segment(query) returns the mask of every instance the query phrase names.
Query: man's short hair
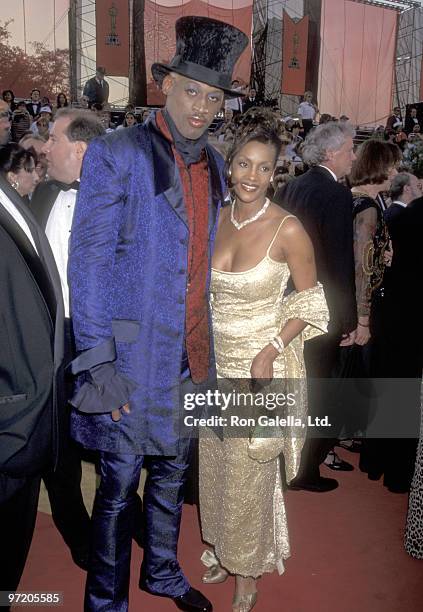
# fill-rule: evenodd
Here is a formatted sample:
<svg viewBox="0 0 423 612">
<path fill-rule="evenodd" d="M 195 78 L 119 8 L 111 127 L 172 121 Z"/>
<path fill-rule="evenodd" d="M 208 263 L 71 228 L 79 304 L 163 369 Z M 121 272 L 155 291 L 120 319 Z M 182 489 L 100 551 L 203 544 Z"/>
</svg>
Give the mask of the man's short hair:
<svg viewBox="0 0 423 612">
<path fill-rule="evenodd" d="M 99 136 L 103 135 L 105 131 L 101 123 L 95 114 L 88 110 L 65 107 L 58 110 L 56 114 L 55 120 L 62 118 L 70 118 L 69 124 L 64 132 L 71 142 L 81 141 L 87 143 Z"/>
<path fill-rule="evenodd" d="M 410 185 L 410 173 L 405 172 L 401 172 L 396 175 L 393 179 L 391 183 L 390 191 L 390 195 L 392 200 L 396 200 L 400 198 L 403 194 L 405 186 Z"/>
<path fill-rule="evenodd" d="M 327 158 L 327 152 L 339 150 L 349 138 L 354 138 L 355 132 L 352 126 L 346 122 L 331 122 L 320 125 L 310 131 L 305 140 L 302 151 L 303 161 L 309 166 L 316 166 L 324 162 Z"/>
</svg>

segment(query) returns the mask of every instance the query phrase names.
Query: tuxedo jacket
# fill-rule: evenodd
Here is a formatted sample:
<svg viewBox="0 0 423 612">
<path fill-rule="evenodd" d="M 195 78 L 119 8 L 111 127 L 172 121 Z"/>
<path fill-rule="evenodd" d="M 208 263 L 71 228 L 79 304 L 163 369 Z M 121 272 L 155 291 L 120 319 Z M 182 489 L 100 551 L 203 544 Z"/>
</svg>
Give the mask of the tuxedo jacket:
<svg viewBox="0 0 423 612">
<path fill-rule="evenodd" d="M 392 116 L 388 117 L 386 125 L 386 129 L 391 129 L 395 130 L 396 128 L 394 126 L 396 123 L 400 121 L 403 122 L 402 116 L 390 115 Z"/>
<path fill-rule="evenodd" d="M 417 298 L 423 293 L 420 291 L 422 282 L 423 258 L 421 243 L 423 232 L 423 198 L 418 198 L 410 203 L 395 220 L 392 236 L 393 255 L 392 266 L 392 273 L 395 278 L 401 293 L 398 300 L 399 304 L 403 300 L 407 303 L 421 304 L 421 299 Z M 401 310 L 402 315 L 406 314 L 405 305 Z"/>
<path fill-rule="evenodd" d="M 398 222 L 400 218 L 406 211 L 406 207 L 401 206 L 401 205 L 396 203 L 392 203 L 384 212 L 384 218 L 387 225 L 388 229 L 391 239 L 394 237 L 398 226 Z"/>
<path fill-rule="evenodd" d="M 75 406 L 71 419 L 73 436 L 86 447 L 111 452 L 174 456 L 178 454 L 181 431 L 181 366 L 184 349 L 189 233 L 189 227 L 181 178 L 170 144 L 158 129 L 153 115 L 144 124 L 107 134 L 91 142 L 84 157 L 80 188 L 72 226 L 68 273 L 72 307 L 72 319 L 78 356 L 73 363 L 73 372 L 81 375 L 79 388 L 71 403 Z M 223 173 L 224 160 L 211 146 L 206 145 L 209 184 L 208 195 L 208 251 L 209 266 L 217 226 L 217 215 L 226 189 Z M 111 419 L 110 412 L 129 402 L 132 410 L 117 423 Z M 209 381 L 213 384 L 215 373 L 212 332 L 209 325 L 210 353 Z M 207 290 L 211 279 L 209 267 Z"/>
<path fill-rule="evenodd" d="M 420 125 L 420 129 L 421 127 L 420 122 L 416 117 L 417 121 L 416 123 L 413 118 L 409 117 L 406 117 L 405 120 L 404 127 L 404 131 L 407 135 L 414 131 L 413 130 L 413 129 L 415 125 Z"/>
<path fill-rule="evenodd" d="M 416 377 L 421 377 L 423 364 L 423 327 L 421 323 L 421 316 L 423 311 L 422 286 L 423 254 L 421 243 L 423 232 L 423 198 L 418 198 L 409 204 L 396 219 L 392 239 L 393 255 L 389 278 L 390 282 L 386 287 L 385 299 L 387 315 L 390 328 L 389 333 L 398 348 L 396 356 L 400 360 L 396 363 L 400 369 L 395 376 Z"/>
<path fill-rule="evenodd" d="M 299 218 L 312 241 L 315 253 L 317 277 L 323 286 L 330 314 L 329 332 L 338 335 L 355 330 L 357 322 L 357 313 L 355 289 L 353 238 L 352 199 L 350 191 L 344 186 L 336 182 L 328 171 L 321 167 L 313 167 L 307 172 L 276 191 L 274 199 L 278 204 Z"/>
<path fill-rule="evenodd" d="M 60 282 L 48 241 L 17 192 L 0 175 L 0 188 L 11 200 L 27 222 L 37 248 L 37 252 L 20 226 L 0 203 L 0 248 L 2 255 L 0 259 L 0 347 L 0 473 L 12 477 L 31 476 L 41 471 L 49 462 L 57 457 L 58 408 L 62 391 L 63 321 L 63 307 Z"/>
<path fill-rule="evenodd" d="M 245 112 L 251 108 L 259 106 L 261 106 L 261 102 L 257 97 L 253 100 L 251 100 L 248 97 L 243 100 L 243 112 Z"/>
<path fill-rule="evenodd" d="M 59 193 L 60 193 L 60 188 L 55 181 L 47 181 L 38 184 L 31 199 L 29 206 L 39 225 L 45 232 L 46 225 L 51 211 Z"/>
<path fill-rule="evenodd" d="M 26 106 L 27 109 L 32 118 L 33 118 L 38 115 L 39 115 L 42 105 L 40 101 L 36 104 L 36 108 L 34 113 L 33 105 L 32 103 L 28 103 Z"/>
<path fill-rule="evenodd" d="M 104 104 L 108 102 L 109 94 L 109 85 L 107 81 L 103 80 L 103 86 L 100 85 L 95 77 L 93 77 L 87 81 L 84 88 L 83 95 L 88 96 L 90 105 L 96 103 Z"/>
</svg>

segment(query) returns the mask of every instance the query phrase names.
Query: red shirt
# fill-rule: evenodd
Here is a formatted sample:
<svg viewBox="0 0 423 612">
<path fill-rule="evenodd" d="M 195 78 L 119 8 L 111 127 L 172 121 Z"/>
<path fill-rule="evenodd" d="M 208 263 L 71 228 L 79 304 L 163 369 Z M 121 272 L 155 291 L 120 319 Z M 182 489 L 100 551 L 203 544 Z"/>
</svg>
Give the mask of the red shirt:
<svg viewBox="0 0 423 612">
<path fill-rule="evenodd" d="M 204 151 L 199 161 L 187 167 L 181 156 L 175 148 L 171 134 L 162 113 L 158 112 L 156 116 L 157 127 L 171 144 L 182 183 L 189 230 L 187 272 L 188 282 L 186 300 L 185 333 L 187 356 L 192 379 L 195 384 L 207 380 L 210 357 L 210 345 L 208 315 L 207 280 L 209 270 L 208 251 L 208 230 L 209 196 L 208 162 Z"/>
</svg>

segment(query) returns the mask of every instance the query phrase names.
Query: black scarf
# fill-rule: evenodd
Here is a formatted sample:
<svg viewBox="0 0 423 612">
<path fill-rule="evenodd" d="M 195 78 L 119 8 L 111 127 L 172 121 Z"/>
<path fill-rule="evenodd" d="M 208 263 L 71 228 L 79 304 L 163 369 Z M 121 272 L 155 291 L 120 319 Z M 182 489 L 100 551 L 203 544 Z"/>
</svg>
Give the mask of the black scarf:
<svg viewBox="0 0 423 612">
<path fill-rule="evenodd" d="M 184 163 L 188 166 L 199 161 L 208 139 L 208 130 L 206 129 L 204 133 L 196 140 L 189 139 L 180 134 L 173 121 L 166 109 L 163 109 L 163 115 L 168 126 L 174 142 L 174 146 L 183 159 Z"/>
</svg>

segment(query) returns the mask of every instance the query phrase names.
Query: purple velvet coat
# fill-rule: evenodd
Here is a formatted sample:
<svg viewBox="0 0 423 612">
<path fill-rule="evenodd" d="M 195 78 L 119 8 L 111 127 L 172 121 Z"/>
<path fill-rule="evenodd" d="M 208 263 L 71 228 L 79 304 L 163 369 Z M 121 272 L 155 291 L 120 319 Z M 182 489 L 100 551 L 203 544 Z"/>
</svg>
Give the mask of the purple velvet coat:
<svg viewBox="0 0 423 612">
<path fill-rule="evenodd" d="M 73 223 L 70 246 L 69 277 L 73 323 L 78 355 L 72 366 L 73 372 L 79 375 L 78 391 L 73 399 L 72 434 L 84 447 L 114 452 L 173 456 L 178 453 L 180 414 L 181 361 L 183 353 L 187 275 L 188 228 L 181 183 L 171 147 L 158 130 L 153 117 L 145 124 L 111 133 L 92 142 L 85 155 L 80 190 Z M 223 177 L 223 159 L 210 145 L 206 149 L 209 165 L 209 267 L 217 223 L 217 215 L 226 189 Z M 123 415 L 119 422 L 113 422 L 110 412 L 129 401 L 132 413 Z M 212 345 L 209 381 L 215 378 Z"/>
</svg>

